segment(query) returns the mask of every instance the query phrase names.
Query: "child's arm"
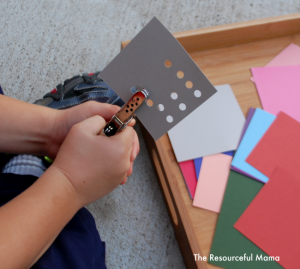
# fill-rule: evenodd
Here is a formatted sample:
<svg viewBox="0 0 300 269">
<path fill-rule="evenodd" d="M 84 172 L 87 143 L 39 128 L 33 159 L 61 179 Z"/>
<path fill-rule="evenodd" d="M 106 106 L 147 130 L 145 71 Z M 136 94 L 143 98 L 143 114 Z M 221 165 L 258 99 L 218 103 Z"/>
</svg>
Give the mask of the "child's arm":
<svg viewBox="0 0 300 269">
<path fill-rule="evenodd" d="M 72 126 L 77 123 L 95 115 L 99 115 L 108 121 L 120 108 L 109 104 L 103 104 L 92 101 L 87 102 L 81 105 L 65 110 L 56 110 L 49 108 L 20 101 L 6 96 L 0 95 L 0 152 L 20 154 L 45 155 L 54 159 L 59 148 Z M 132 121 L 131 126 L 135 123 Z"/>
<path fill-rule="evenodd" d="M 131 174 L 130 167 L 138 150 L 135 140 L 136 135 L 132 127 L 128 127 L 118 134 L 110 138 L 97 135 L 105 125 L 105 120 L 99 116 L 94 116 L 73 126 L 61 147 L 53 164 L 32 186 L 7 204 L 0 208 L 0 258 L 1 268 L 29 268 L 47 249 L 62 229 L 80 208 L 104 196 L 115 188 Z"/>
<path fill-rule="evenodd" d="M 30 268 L 48 248 L 63 228 L 70 220 L 80 208 L 76 194 L 70 182 L 65 179 L 64 175 L 55 169 L 49 168 L 32 186 L 8 203 L 0 208 L 0 258 L 1 268 Z"/>
<path fill-rule="evenodd" d="M 0 152 L 9 153 L 25 153 L 37 155 L 43 154 L 46 150 L 47 143 L 50 139 L 51 129 L 54 124 L 56 116 L 56 111 L 52 109 L 45 107 L 35 105 L 20 101 L 6 96 L 0 95 Z"/>
</svg>

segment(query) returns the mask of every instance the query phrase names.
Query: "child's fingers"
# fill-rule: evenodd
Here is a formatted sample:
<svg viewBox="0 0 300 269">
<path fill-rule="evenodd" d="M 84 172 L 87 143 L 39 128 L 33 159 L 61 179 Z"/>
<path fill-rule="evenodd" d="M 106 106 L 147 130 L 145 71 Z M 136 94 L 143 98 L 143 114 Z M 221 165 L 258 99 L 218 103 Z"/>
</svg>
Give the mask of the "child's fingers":
<svg viewBox="0 0 300 269">
<path fill-rule="evenodd" d="M 134 161 L 136 158 L 139 152 L 140 148 L 139 144 L 139 140 L 136 132 L 134 130 L 134 138 L 133 142 L 132 149 L 130 157 L 130 161 Z"/>
<path fill-rule="evenodd" d="M 127 177 L 119 184 L 122 185 L 126 184 L 127 180 Z"/>
<path fill-rule="evenodd" d="M 133 118 L 128 124 L 128 126 L 132 127 L 136 124 L 136 120 Z"/>
<path fill-rule="evenodd" d="M 97 115 L 95 115 L 83 121 L 78 124 L 76 124 L 82 128 L 87 132 L 89 132 L 93 134 L 94 135 L 98 135 L 103 128 L 105 127 L 106 123 L 106 122 L 101 116 Z"/>
<path fill-rule="evenodd" d="M 130 166 L 127 172 L 127 177 L 128 177 L 132 174 L 133 170 L 133 162 L 130 162 Z"/>
<path fill-rule="evenodd" d="M 91 116 L 98 115 L 102 117 L 107 121 L 109 121 L 112 117 L 114 115 L 120 110 L 120 107 L 113 105 L 104 103 L 100 103 L 95 101 L 90 101 L 80 105 L 87 109 L 86 110 L 82 112 L 84 113 L 86 118 L 93 117 Z"/>
<path fill-rule="evenodd" d="M 129 152 L 131 149 L 133 145 L 133 142 L 135 138 L 134 132 L 135 133 L 134 129 L 132 127 L 128 127 L 128 126 L 125 128 L 120 132 L 113 136 L 109 137 L 111 140 L 115 140 L 116 143 L 121 143 L 129 153 L 128 157 L 129 155 L 130 157 L 131 151 Z"/>
</svg>

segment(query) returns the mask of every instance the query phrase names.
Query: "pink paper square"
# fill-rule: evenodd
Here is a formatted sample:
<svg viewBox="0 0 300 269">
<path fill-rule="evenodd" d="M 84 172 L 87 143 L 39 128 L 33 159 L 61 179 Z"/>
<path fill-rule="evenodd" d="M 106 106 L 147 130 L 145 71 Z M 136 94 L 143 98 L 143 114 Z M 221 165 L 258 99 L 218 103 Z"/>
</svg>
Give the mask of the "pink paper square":
<svg viewBox="0 0 300 269">
<path fill-rule="evenodd" d="M 232 156 L 226 155 L 221 153 L 203 157 L 203 159 L 196 189 L 193 205 L 194 206 L 202 208 L 219 213 L 221 208 L 223 198 L 227 182 L 231 164 Z"/>
<path fill-rule="evenodd" d="M 295 66 L 261 67 L 251 69 L 254 77 L 258 93 L 264 110 L 272 114 L 277 115 L 281 110 L 298 121 L 300 121 L 300 107 L 299 103 L 300 97 L 300 64 Z"/>
<path fill-rule="evenodd" d="M 267 64 L 265 65 L 266 67 L 271 66 L 279 66 L 296 65 L 300 65 L 300 47 L 292 43 L 282 51 L 274 58 Z M 251 80 L 254 82 L 255 82 L 254 78 L 252 76 Z"/>
</svg>

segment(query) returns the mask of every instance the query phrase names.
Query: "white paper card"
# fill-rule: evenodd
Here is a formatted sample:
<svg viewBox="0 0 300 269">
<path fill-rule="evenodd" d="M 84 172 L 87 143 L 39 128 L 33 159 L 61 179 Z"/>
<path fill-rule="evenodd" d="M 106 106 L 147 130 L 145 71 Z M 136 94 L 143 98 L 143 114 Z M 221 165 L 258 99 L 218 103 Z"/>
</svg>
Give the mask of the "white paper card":
<svg viewBox="0 0 300 269">
<path fill-rule="evenodd" d="M 228 151 L 232 150 L 236 150 L 242 131 L 245 122 L 245 118 L 235 97 L 229 84 L 216 86 L 217 93 L 215 94 L 169 131 L 168 134 L 178 162 L 185 161 L 209 155 Z"/>
</svg>

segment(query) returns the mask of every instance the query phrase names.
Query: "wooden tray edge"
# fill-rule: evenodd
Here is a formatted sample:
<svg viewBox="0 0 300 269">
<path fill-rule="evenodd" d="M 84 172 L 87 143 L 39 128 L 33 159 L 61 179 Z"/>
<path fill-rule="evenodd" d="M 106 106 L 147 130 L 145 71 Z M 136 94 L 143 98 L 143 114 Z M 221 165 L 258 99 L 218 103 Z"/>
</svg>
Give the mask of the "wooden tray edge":
<svg viewBox="0 0 300 269">
<path fill-rule="evenodd" d="M 300 17 L 300 13 L 292 14 L 274 17 L 242 22 L 235 23 L 192 30 L 182 32 L 178 32 L 173 34 L 185 49 L 189 53 L 196 51 L 207 50 L 252 42 L 269 39 L 292 35 L 298 33 L 299 33 Z M 123 49 L 131 40 L 121 42 L 121 49 Z M 295 23 L 296 20 L 299 23 Z M 201 40 L 201 43 L 198 41 Z"/>
<path fill-rule="evenodd" d="M 159 140 L 155 142 L 141 122 L 139 122 L 144 139 L 147 141 L 146 146 L 155 172 L 158 180 L 167 209 L 169 214 L 176 238 L 186 266 L 188 268 L 192 268 L 207 269 L 206 262 L 200 261 L 195 262 L 193 254 L 199 253 L 202 257 L 202 254 L 200 246 L 193 231 L 188 231 L 194 228 L 193 227 L 191 221 L 184 207 L 184 201 L 174 175 L 171 169 L 169 169 L 168 158 L 164 155 L 168 154 L 164 150 L 163 144 Z M 170 178 L 172 181 L 170 185 Z"/>
</svg>

